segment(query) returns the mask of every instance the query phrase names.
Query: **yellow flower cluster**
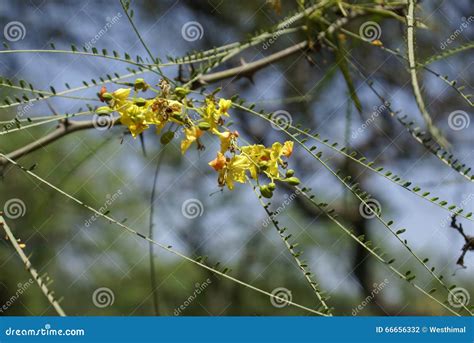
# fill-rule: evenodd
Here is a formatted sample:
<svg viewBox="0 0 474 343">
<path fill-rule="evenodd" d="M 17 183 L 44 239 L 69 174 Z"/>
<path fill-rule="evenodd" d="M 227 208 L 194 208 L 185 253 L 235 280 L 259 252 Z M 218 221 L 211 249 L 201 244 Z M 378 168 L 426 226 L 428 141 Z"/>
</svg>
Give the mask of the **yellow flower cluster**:
<svg viewBox="0 0 474 343">
<path fill-rule="evenodd" d="M 274 188 L 273 180 L 280 180 L 292 182 L 297 184 L 296 178 L 289 180 L 280 173 L 280 167 L 286 168 L 286 162 L 283 161 L 282 157 L 290 157 L 293 149 L 293 142 L 288 141 L 283 144 L 276 142 L 269 149 L 263 145 L 256 145 L 242 146 L 238 148 L 239 154 L 233 153 L 232 157 L 226 157 L 222 150 L 217 153 L 217 158 L 208 163 L 219 173 L 218 181 L 220 186 L 227 185 L 229 189 L 234 189 L 234 182 L 246 183 L 247 179 L 247 171 L 253 179 L 258 180 L 258 175 L 263 174 L 271 180 L 270 191 L 272 192 Z"/>
<path fill-rule="evenodd" d="M 295 185 L 299 183 L 292 170 L 287 170 L 284 177 L 279 169 L 286 169 L 287 164 L 283 159 L 291 156 L 293 149 L 293 142 L 288 141 L 283 144 L 276 142 L 270 148 L 263 145 L 254 145 L 240 146 L 236 143 L 239 136 L 237 131 L 231 131 L 223 127 L 225 117 L 230 117 L 228 112 L 232 105 L 231 100 L 221 99 L 217 102 L 213 96 L 207 97 L 204 104 L 200 107 L 195 107 L 184 97 L 188 92 L 184 89 L 176 89 L 171 95 L 169 86 L 165 81 L 160 82 L 161 91 L 155 90 L 158 94 L 155 98 L 145 99 L 137 96 L 138 91 L 152 88 L 142 79 L 136 79 L 133 89 L 135 94 L 131 96 L 132 88 L 120 88 L 109 94 L 104 86 L 99 93 L 99 98 L 108 104 L 97 109 L 98 114 L 109 114 L 116 111 L 120 116 L 120 120 L 123 125 L 127 126 L 134 138 L 154 124 L 158 135 L 168 123 L 182 128 L 185 136 L 181 143 L 181 151 L 183 155 L 195 141 L 199 150 L 203 148 L 199 138 L 206 132 L 218 137 L 220 141 L 220 149 L 217 153 L 217 158 L 208 163 L 218 174 L 218 182 L 221 187 L 227 186 L 232 191 L 235 182 L 245 183 L 249 176 L 258 182 L 260 174 L 265 176 L 272 181 L 268 184 L 260 187 L 261 195 L 271 197 L 275 187 L 274 180 L 280 180 Z M 174 137 L 175 131 L 169 130 L 161 135 L 161 142 L 167 145 Z M 188 110 L 192 110 L 199 115 L 195 122 L 188 115 Z"/>
</svg>

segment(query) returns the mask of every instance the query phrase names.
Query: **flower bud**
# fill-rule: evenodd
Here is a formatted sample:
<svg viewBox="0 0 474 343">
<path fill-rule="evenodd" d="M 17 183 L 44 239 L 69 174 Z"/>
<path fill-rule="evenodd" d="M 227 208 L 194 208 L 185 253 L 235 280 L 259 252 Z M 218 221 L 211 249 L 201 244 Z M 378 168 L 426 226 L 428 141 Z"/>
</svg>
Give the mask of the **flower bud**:
<svg viewBox="0 0 474 343">
<path fill-rule="evenodd" d="M 383 46 L 383 45 L 382 41 L 381 41 L 377 39 L 375 41 L 374 39 L 371 43 L 372 45 L 380 47 Z"/>
<path fill-rule="evenodd" d="M 139 78 L 135 80 L 134 87 L 135 90 L 145 90 L 149 87 L 148 86 L 143 78 Z"/>
<path fill-rule="evenodd" d="M 100 116 L 104 115 L 108 115 L 113 111 L 107 106 L 103 106 L 98 108 L 97 107 L 96 114 Z"/>
<path fill-rule="evenodd" d="M 260 186 L 260 192 L 263 197 L 267 198 L 271 198 L 273 196 L 273 192 L 270 190 L 268 186 L 264 185 L 265 186 Z"/>
<path fill-rule="evenodd" d="M 291 185 L 295 186 L 300 184 L 300 180 L 296 177 L 290 177 L 284 180 L 284 181 Z"/>
<path fill-rule="evenodd" d="M 146 103 L 146 99 L 142 98 L 138 98 L 134 99 L 134 104 L 140 107 L 144 106 Z"/>
<path fill-rule="evenodd" d="M 113 97 L 111 93 L 107 92 L 105 94 L 104 92 L 101 96 L 103 100 L 107 102 L 113 99 Z"/>
<path fill-rule="evenodd" d="M 273 192 L 276 188 L 276 184 L 273 182 L 272 182 L 268 184 L 268 188 Z"/>
<path fill-rule="evenodd" d="M 198 124 L 198 128 L 201 130 L 205 131 L 210 129 L 211 127 L 211 125 L 207 122 L 202 122 Z"/>
<path fill-rule="evenodd" d="M 164 133 L 163 133 L 160 139 L 161 144 L 166 145 L 171 142 L 175 135 L 176 134 L 172 131 L 168 131 Z"/>
<path fill-rule="evenodd" d="M 131 90 L 128 88 L 120 88 L 113 92 L 112 94 L 114 98 L 114 100 L 120 101 L 124 101 L 129 97 L 130 93 Z"/>
<path fill-rule="evenodd" d="M 293 169 L 290 169 L 286 171 L 286 177 L 288 178 L 293 176 L 295 172 Z"/>
<path fill-rule="evenodd" d="M 189 89 L 182 87 L 176 87 L 174 91 L 176 95 L 178 98 L 182 98 L 186 96 L 189 92 Z"/>
</svg>

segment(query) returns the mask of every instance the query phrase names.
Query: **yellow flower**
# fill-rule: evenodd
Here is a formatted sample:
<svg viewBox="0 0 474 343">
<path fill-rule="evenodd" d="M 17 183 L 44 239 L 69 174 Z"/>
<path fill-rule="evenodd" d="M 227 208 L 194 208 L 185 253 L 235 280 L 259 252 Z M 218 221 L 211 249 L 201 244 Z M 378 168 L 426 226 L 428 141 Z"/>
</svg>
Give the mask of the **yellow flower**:
<svg viewBox="0 0 474 343">
<path fill-rule="evenodd" d="M 234 155 L 230 160 L 227 165 L 226 172 L 224 180 L 228 188 L 231 190 L 234 188 L 234 182 L 245 183 L 247 179 L 245 173 L 249 168 L 251 164 L 247 157 L 240 155 Z"/>
<path fill-rule="evenodd" d="M 288 157 L 291 155 L 293 148 L 293 142 L 288 141 L 283 144 L 276 142 L 273 144 L 271 148 L 267 148 L 263 145 L 253 145 L 240 147 L 242 154 L 246 155 L 252 163 L 249 169 L 252 178 L 257 179 L 260 172 L 264 173 L 271 179 L 282 179 L 279 168 L 278 167 L 285 164 L 281 158 L 283 156 Z"/>
<path fill-rule="evenodd" d="M 247 180 L 246 175 L 246 171 L 250 169 L 251 163 L 247 157 L 243 155 L 235 155 L 230 158 L 226 158 L 224 154 L 218 151 L 216 159 L 215 159 L 208 164 L 219 173 L 218 180 L 219 186 L 223 187 L 226 185 L 231 191 L 234 187 L 234 182 L 245 183 Z"/>
<path fill-rule="evenodd" d="M 224 153 L 232 147 L 235 146 L 236 140 L 239 135 L 240 134 L 236 131 L 232 132 L 228 131 L 222 132 L 223 133 L 216 131 L 213 133 L 218 136 L 220 139 L 221 143 L 221 147 L 220 152 Z"/>
<path fill-rule="evenodd" d="M 129 105 L 126 110 L 118 110 L 120 116 L 120 120 L 122 124 L 127 126 L 133 137 L 135 138 L 141 133 L 149 127 L 146 121 L 146 116 L 145 116 L 143 108 L 135 105 Z"/>
<path fill-rule="evenodd" d="M 230 108 L 232 104 L 232 101 L 221 98 L 219 101 L 219 114 L 227 116 L 229 116 L 229 114 L 227 112 Z"/>
<path fill-rule="evenodd" d="M 226 163 L 226 159 L 224 155 L 220 152 L 218 152 L 217 155 L 216 159 L 208 163 L 215 171 L 219 171 L 223 169 L 225 167 Z"/>
<path fill-rule="evenodd" d="M 289 157 L 292 155 L 294 143 L 293 141 L 286 141 L 283 146 L 282 153 L 282 155 L 288 158 Z"/>
<path fill-rule="evenodd" d="M 126 100 L 129 96 L 131 91 L 131 89 L 127 88 L 121 88 L 119 89 L 118 89 L 112 93 L 113 98 L 118 102 L 122 102 Z"/>
<path fill-rule="evenodd" d="M 191 126 L 193 127 L 187 128 L 185 129 L 185 133 L 186 137 L 185 138 L 181 143 L 181 151 L 183 155 L 195 140 L 196 141 L 203 133 L 200 129 L 195 126 Z"/>
<path fill-rule="evenodd" d="M 232 103 L 230 100 L 220 99 L 219 102 L 219 109 L 216 109 L 216 105 L 213 99 L 209 98 L 206 98 L 206 103 L 199 111 L 204 122 L 208 123 L 210 127 L 212 133 L 216 134 L 219 132 L 217 127 L 223 124 L 222 116 L 229 116 L 227 111 L 230 107 Z"/>
<path fill-rule="evenodd" d="M 279 170 L 279 166 L 285 164 L 281 158 L 283 156 L 289 157 L 291 155 L 293 147 L 293 142 L 287 140 L 283 145 L 278 142 L 274 142 L 270 150 L 270 154 L 269 159 L 267 163 L 267 167 L 264 171 L 266 175 L 272 179 L 279 179 L 281 178 Z"/>
<path fill-rule="evenodd" d="M 266 167 L 266 162 L 268 159 L 268 152 L 264 145 L 258 145 L 242 146 L 240 149 L 243 155 L 247 156 L 251 164 L 249 168 L 252 179 L 257 179 L 259 173 L 261 169 Z"/>
</svg>

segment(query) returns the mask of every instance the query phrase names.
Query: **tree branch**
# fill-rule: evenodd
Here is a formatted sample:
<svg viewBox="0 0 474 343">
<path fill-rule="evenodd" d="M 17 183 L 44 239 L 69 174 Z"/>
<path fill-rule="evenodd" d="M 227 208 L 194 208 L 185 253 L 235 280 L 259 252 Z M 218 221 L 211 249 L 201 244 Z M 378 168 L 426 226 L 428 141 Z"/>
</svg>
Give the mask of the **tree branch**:
<svg viewBox="0 0 474 343">
<path fill-rule="evenodd" d="M 44 295 L 45 295 L 49 302 L 57 312 L 59 316 L 66 316 L 65 312 L 64 312 L 59 303 L 55 299 L 52 292 L 48 289 L 47 285 L 38 273 L 36 269 L 33 268 L 31 263 L 29 259 L 25 254 L 23 250 L 18 243 L 17 239 L 15 237 L 9 227 L 5 221 L 1 212 L 0 213 L 0 227 L 4 229 L 8 239 L 25 265 L 28 271 L 36 282 Z"/>
<path fill-rule="evenodd" d="M 39 139 L 28 144 L 6 155 L 11 159 L 16 160 L 28 154 L 48 145 L 61 138 L 71 133 L 95 127 L 97 121 L 93 120 L 88 121 L 61 121 L 55 130 Z M 0 167 L 4 167 L 8 162 L 5 158 L 0 157 Z M 118 119 L 114 119 L 110 124 L 112 126 L 116 124 L 117 120 Z"/>
<path fill-rule="evenodd" d="M 212 73 L 204 75 L 198 79 L 197 86 L 201 86 L 210 83 L 216 82 L 225 79 L 238 76 L 251 76 L 257 71 L 273 63 L 291 55 L 302 50 L 306 49 L 308 46 L 308 41 L 302 41 L 292 46 L 263 58 L 253 62 L 243 64 L 240 66 L 228 69 L 223 71 L 217 72 Z"/>
</svg>

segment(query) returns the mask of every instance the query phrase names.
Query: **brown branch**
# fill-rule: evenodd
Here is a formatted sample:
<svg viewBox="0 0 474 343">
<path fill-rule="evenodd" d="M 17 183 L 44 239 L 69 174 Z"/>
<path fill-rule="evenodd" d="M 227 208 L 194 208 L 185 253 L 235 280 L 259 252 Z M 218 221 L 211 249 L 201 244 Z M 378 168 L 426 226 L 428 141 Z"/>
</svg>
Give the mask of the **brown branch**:
<svg viewBox="0 0 474 343">
<path fill-rule="evenodd" d="M 85 121 L 64 121 L 62 120 L 54 131 L 44 136 L 39 139 L 28 144 L 6 155 L 8 157 L 13 160 L 16 160 L 26 155 L 50 144 L 62 137 L 67 135 L 71 133 L 95 127 L 95 120 Z M 0 156 L 0 167 L 4 166 L 9 162 L 4 158 Z M 111 126 L 116 125 L 117 120 L 111 121 Z"/>
<path fill-rule="evenodd" d="M 251 76 L 257 71 L 271 64 L 289 56 L 295 53 L 303 50 L 307 48 L 309 44 L 308 41 L 303 41 L 280 51 L 258 60 L 253 62 L 243 64 L 240 66 L 228 69 L 223 71 L 206 74 L 199 78 L 197 82 L 198 86 L 200 86 L 233 77 Z"/>
</svg>

